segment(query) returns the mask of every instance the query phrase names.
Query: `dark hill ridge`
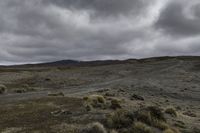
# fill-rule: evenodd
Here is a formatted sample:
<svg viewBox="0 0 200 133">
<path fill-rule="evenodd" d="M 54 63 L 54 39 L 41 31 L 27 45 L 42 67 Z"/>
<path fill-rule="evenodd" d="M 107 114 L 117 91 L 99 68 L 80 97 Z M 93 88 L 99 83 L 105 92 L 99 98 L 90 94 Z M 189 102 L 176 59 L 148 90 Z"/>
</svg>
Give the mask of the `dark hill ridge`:
<svg viewBox="0 0 200 133">
<path fill-rule="evenodd" d="M 154 62 L 169 60 L 175 60 L 192 61 L 200 61 L 200 56 L 164 56 L 160 57 L 153 57 L 140 59 L 136 59 L 118 60 L 103 60 L 87 61 L 69 60 L 63 60 L 52 62 L 41 63 L 35 64 L 30 64 L 18 65 L 4 66 L 0 66 L 1 67 L 12 67 L 10 68 L 17 67 L 19 68 L 24 67 L 49 67 L 70 66 L 80 66 L 78 67 L 85 66 L 93 66 L 110 65 L 118 64 L 129 63 L 137 63 Z"/>
<path fill-rule="evenodd" d="M 62 67 L 66 66 L 71 67 L 75 66 L 79 67 L 94 66 L 109 65 L 120 64 L 127 63 L 133 61 L 137 61 L 136 59 L 132 59 L 130 60 L 104 60 L 88 61 L 84 61 L 68 60 L 64 60 L 52 62 L 43 63 L 33 64 L 16 65 L 6 66 L 0 66 L 3 67 L 16 68 L 33 67 Z"/>
</svg>

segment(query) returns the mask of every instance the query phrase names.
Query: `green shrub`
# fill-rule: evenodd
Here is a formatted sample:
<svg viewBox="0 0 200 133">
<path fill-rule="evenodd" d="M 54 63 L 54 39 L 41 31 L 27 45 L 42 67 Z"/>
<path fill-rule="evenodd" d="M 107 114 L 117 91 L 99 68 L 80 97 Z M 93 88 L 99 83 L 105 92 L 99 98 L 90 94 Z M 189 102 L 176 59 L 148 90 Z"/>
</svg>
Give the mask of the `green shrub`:
<svg viewBox="0 0 200 133">
<path fill-rule="evenodd" d="M 130 133 L 153 133 L 152 129 L 150 127 L 143 123 L 139 122 L 135 122 L 131 128 L 130 131 Z"/>
<path fill-rule="evenodd" d="M 90 124 L 85 127 L 86 128 L 81 129 L 81 132 L 79 133 L 107 133 L 106 129 L 104 127 L 101 123 L 97 122 Z"/>
</svg>

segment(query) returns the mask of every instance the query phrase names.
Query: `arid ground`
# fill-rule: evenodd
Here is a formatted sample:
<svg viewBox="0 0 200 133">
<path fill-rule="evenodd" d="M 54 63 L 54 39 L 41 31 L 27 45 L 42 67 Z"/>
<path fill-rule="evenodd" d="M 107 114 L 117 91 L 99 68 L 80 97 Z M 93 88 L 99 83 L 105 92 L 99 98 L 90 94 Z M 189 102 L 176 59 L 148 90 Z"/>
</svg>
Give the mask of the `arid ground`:
<svg viewBox="0 0 200 133">
<path fill-rule="evenodd" d="M 153 58 L 137 60 L 129 60 L 110 63 L 106 62 L 96 63 L 89 62 L 82 65 L 73 64 L 69 65 L 58 64 L 51 65 L 32 65 L 0 67 L 0 132 L 5 133 L 97 133 L 187 133 L 200 133 L 200 57 L 161 57 L 159 58 Z"/>
</svg>

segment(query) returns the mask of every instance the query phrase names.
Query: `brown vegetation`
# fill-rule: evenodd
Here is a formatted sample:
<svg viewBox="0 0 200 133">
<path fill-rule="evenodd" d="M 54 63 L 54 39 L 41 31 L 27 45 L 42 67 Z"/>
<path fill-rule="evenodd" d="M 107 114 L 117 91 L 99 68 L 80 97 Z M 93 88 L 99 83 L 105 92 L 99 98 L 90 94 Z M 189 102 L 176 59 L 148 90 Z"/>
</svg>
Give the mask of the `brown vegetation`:
<svg viewBox="0 0 200 133">
<path fill-rule="evenodd" d="M 106 129 L 104 127 L 101 123 L 97 122 L 90 124 L 85 127 L 82 129 L 81 129 L 80 133 L 107 133 Z"/>
<path fill-rule="evenodd" d="M 152 129 L 150 128 L 152 127 L 150 127 L 145 124 L 140 122 L 135 122 L 137 123 L 134 123 L 130 130 L 130 133 L 153 133 Z"/>
<path fill-rule="evenodd" d="M 170 114 L 172 116 L 177 117 L 177 114 L 175 109 L 173 108 L 167 108 L 165 111 L 165 113 Z"/>
</svg>

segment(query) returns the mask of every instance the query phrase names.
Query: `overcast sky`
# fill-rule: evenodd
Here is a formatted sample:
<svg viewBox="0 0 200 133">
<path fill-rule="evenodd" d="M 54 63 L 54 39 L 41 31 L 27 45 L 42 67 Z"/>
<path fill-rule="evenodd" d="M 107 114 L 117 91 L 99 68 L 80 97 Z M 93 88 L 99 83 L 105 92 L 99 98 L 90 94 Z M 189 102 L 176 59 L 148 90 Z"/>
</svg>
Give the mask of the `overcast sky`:
<svg viewBox="0 0 200 133">
<path fill-rule="evenodd" d="M 90 60 L 105 59 L 115 59 L 140 58 L 156 56 L 177 55 L 200 55 L 200 0 L 0 0 L 0 64 L 21 63 L 39 62 L 52 61 L 64 59 Z"/>
</svg>

